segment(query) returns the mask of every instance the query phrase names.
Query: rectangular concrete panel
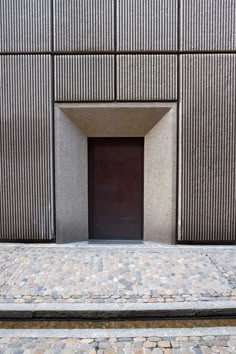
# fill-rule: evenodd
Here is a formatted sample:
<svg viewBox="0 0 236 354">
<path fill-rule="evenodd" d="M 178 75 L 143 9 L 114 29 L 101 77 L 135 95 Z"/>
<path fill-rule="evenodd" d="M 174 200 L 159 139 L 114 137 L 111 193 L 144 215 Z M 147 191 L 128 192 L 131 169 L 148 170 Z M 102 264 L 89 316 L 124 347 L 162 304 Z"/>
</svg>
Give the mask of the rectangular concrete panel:
<svg viewBox="0 0 236 354">
<path fill-rule="evenodd" d="M 54 4 L 54 43 L 56 51 L 69 51 L 73 52 L 78 51 L 110 51 L 114 49 L 114 0 L 53 0 Z"/>
<path fill-rule="evenodd" d="M 0 174 L 0 240 L 13 241 L 13 240 L 40 241 L 52 239 L 54 235 L 53 224 L 53 215 L 54 209 L 52 192 L 52 117 L 51 68 L 49 56 L 12 56 L 0 56 Z"/>
<path fill-rule="evenodd" d="M 144 156 L 144 230 L 145 240 L 163 243 L 174 243 L 176 232 L 176 151 L 177 145 L 176 141 L 177 131 L 176 127 L 177 123 L 176 107 L 174 103 L 172 109 L 167 112 L 149 132 L 145 135 Z"/>
<path fill-rule="evenodd" d="M 212 51 L 216 50 L 220 51 L 231 50 L 236 50 L 236 0 L 181 0 L 180 5 L 180 21 L 181 25 L 180 42 L 181 50 L 192 51 Z"/>
<path fill-rule="evenodd" d="M 141 100 L 160 101 L 172 101 L 177 100 L 177 56 L 173 55 L 119 55 L 117 58 L 117 98 L 124 101 L 129 100 L 137 101 Z"/>
<path fill-rule="evenodd" d="M 55 112 L 55 185 L 56 207 L 56 227 L 57 235 L 56 239 L 57 243 L 63 243 L 79 241 L 88 239 L 88 189 L 87 185 L 88 181 L 87 152 L 87 137 L 81 131 L 61 110 L 56 107 Z"/>
<path fill-rule="evenodd" d="M 61 55 L 55 57 L 55 101 L 109 101 L 114 99 L 114 57 L 111 55 Z"/>
<path fill-rule="evenodd" d="M 178 240 L 188 242 L 217 242 L 221 243 L 236 242 L 236 118 L 236 54 L 219 54 L 215 55 L 204 54 L 181 56 L 180 97 L 180 162 L 179 167 L 180 171 L 179 178 L 179 233 Z"/>
<path fill-rule="evenodd" d="M 45 52 L 51 50 L 51 0 L 0 0 L 0 52 L 6 53 L 13 52 Z"/>
<path fill-rule="evenodd" d="M 178 0 L 117 0 L 117 49 L 120 51 L 170 51 L 177 50 L 178 26 L 177 27 Z"/>
</svg>

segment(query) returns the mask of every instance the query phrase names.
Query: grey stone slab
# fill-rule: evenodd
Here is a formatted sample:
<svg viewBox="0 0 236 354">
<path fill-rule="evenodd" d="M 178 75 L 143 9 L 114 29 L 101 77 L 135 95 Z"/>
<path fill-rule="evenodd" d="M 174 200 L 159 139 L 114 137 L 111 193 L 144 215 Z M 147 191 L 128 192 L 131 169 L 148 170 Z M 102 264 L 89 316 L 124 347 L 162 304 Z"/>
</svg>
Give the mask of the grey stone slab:
<svg viewBox="0 0 236 354">
<path fill-rule="evenodd" d="M 192 318 L 212 316 L 236 316 L 236 305 L 235 301 L 216 301 L 214 302 L 200 302 L 178 303 L 170 303 L 148 304 L 149 303 L 108 304 L 95 303 L 91 304 L 59 303 L 23 304 L 0 304 L 0 318 L 6 319 L 19 318 L 49 319 L 62 318 L 93 319 L 114 319 L 157 318 L 172 318 L 181 317 Z"/>
<path fill-rule="evenodd" d="M 220 336 L 229 335 L 233 336 L 236 335 L 236 327 L 221 327 L 201 328 L 195 327 L 197 328 L 172 328 L 168 329 L 164 328 L 160 329 L 155 328 L 145 329 L 88 329 L 75 329 L 71 330 L 63 329 L 50 329 L 52 330 L 44 329 L 23 329 L 25 330 L 17 329 L 12 330 L 10 329 L 0 329 L 0 337 L 17 337 L 40 338 L 92 338 L 129 337 L 133 338 L 138 336 L 141 337 L 149 337 L 153 336 L 164 337 L 193 336 Z"/>
</svg>

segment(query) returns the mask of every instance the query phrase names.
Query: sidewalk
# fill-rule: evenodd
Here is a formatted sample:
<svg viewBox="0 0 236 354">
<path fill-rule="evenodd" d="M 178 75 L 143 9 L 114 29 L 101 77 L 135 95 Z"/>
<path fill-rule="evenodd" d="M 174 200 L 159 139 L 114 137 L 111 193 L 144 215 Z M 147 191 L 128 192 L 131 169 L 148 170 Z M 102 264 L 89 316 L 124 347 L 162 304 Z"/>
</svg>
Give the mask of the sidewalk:
<svg viewBox="0 0 236 354">
<path fill-rule="evenodd" d="M 224 247 L 161 246 L 151 243 L 136 245 L 89 245 L 80 243 L 71 245 L 15 245 L 1 244 L 0 249 L 0 303 L 23 304 L 58 303 L 89 304 L 141 304 L 182 304 L 205 302 L 236 302 L 236 247 L 232 246 Z"/>
<path fill-rule="evenodd" d="M 228 354 L 234 354 L 236 351 L 236 331 L 234 327 L 224 327 L 218 328 L 172 329 L 146 329 L 124 330 L 22 330 L 0 330 L 0 354 L 18 354 L 22 353 L 29 354 L 71 354 L 75 353 L 82 354 L 180 354 L 209 354 L 213 353 Z"/>
<path fill-rule="evenodd" d="M 173 318 L 218 315 L 236 315 L 236 247 L 220 247 L 162 246 L 151 243 L 140 245 L 92 245 L 82 243 L 70 245 L 31 245 L 1 244 L 0 249 L 0 318 L 41 319 L 60 318 L 98 319 L 121 318 Z M 84 329 L 0 329 L 0 353 L 52 354 L 67 353 L 111 354 L 115 353 L 122 354 L 185 354 L 236 353 L 236 327 L 227 327 L 185 328 Z"/>
</svg>

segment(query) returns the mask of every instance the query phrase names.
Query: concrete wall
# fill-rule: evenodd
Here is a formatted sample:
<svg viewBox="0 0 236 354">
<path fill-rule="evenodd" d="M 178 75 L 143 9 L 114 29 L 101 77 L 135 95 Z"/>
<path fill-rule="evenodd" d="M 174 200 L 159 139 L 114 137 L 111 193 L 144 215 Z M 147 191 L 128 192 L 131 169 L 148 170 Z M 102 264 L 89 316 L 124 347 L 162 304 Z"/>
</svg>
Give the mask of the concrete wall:
<svg viewBox="0 0 236 354">
<path fill-rule="evenodd" d="M 231 243 L 236 242 L 236 205 L 235 190 L 236 170 L 236 119 L 235 95 L 236 83 L 236 4 L 235 0 L 71 0 L 1 0 L 0 5 L 1 38 L 0 43 L 0 161 L 1 165 L 0 174 L 0 240 L 16 241 L 25 239 L 39 241 L 54 239 L 54 215 L 58 208 L 54 206 L 55 179 L 54 168 L 54 126 L 53 107 L 57 102 L 161 102 L 178 102 L 177 142 L 178 160 L 178 233 L 175 238 L 180 242 L 206 242 Z"/>
</svg>

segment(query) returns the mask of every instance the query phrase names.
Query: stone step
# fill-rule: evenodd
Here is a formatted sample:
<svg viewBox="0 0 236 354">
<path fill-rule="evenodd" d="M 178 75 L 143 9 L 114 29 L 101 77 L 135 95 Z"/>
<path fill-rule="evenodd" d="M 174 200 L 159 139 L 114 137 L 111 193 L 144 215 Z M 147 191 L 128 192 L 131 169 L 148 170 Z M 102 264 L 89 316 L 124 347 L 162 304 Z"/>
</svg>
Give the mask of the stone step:
<svg viewBox="0 0 236 354">
<path fill-rule="evenodd" d="M 115 319 L 158 319 L 179 318 L 222 317 L 222 316 L 231 318 L 236 315 L 236 301 L 211 301 L 207 302 L 201 301 L 196 302 L 174 303 L 111 303 L 90 303 L 31 303 L 27 304 L 5 303 L 0 304 L 0 319 L 85 319 L 92 320 Z"/>
</svg>

